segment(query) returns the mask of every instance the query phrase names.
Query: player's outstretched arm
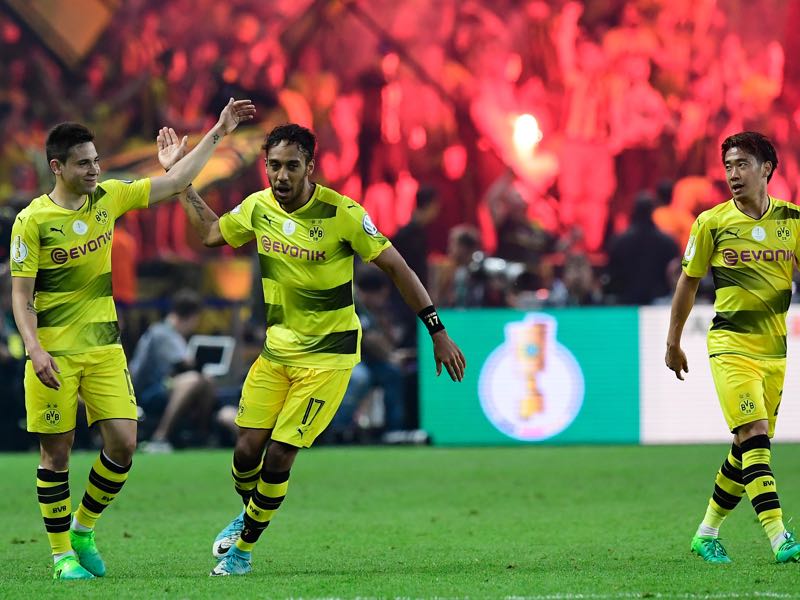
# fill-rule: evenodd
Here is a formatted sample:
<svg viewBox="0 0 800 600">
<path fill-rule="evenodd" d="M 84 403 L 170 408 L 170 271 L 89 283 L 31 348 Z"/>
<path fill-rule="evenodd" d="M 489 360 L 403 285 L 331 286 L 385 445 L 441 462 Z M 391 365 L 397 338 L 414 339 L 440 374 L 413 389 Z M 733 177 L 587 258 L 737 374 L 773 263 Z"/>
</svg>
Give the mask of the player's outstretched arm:
<svg viewBox="0 0 800 600">
<path fill-rule="evenodd" d="M 677 284 L 672 303 L 670 321 L 667 339 L 667 346 L 665 360 L 667 367 L 675 373 L 678 379 L 683 380 L 682 372 L 689 372 L 687 358 L 680 345 L 682 333 L 685 323 L 694 304 L 697 291 L 700 282 L 700 278 L 691 277 L 682 272 Z"/>
<path fill-rule="evenodd" d="M 432 338 L 437 375 L 441 374 L 443 365 L 453 381 L 459 381 L 463 379 L 466 363 L 465 358 L 461 350 L 449 336 L 439 318 L 428 293 L 417 276 L 394 247 L 388 247 L 373 262 L 391 278 L 408 306 L 417 314 L 426 326 Z"/>
<path fill-rule="evenodd" d="M 181 205 L 186 213 L 192 227 L 206 246 L 219 246 L 225 244 L 219 225 L 219 218 L 205 203 L 194 188 L 190 185 L 179 194 L 178 198 Z M 169 172 L 177 162 L 181 160 L 186 153 L 187 138 L 183 136 L 182 140 L 172 128 L 162 128 L 157 135 L 158 158 L 162 167 Z"/>
<path fill-rule="evenodd" d="M 166 175 L 151 179 L 150 204 L 154 203 L 170 197 L 184 190 L 195 178 L 206 164 L 224 136 L 230 133 L 241 123 L 251 119 L 255 114 L 255 108 L 250 100 L 241 100 L 235 101 L 232 97 L 221 113 L 217 123 L 203 138 L 195 148 L 175 164 Z"/>
<path fill-rule="evenodd" d="M 40 344 L 37 334 L 37 315 L 34 306 L 34 291 L 36 278 L 30 277 L 12 277 L 12 309 L 17 327 L 30 358 L 35 374 L 45 386 L 58 390 L 60 386 L 60 382 L 56 374 L 60 372 L 58 367 L 53 358 Z"/>
</svg>

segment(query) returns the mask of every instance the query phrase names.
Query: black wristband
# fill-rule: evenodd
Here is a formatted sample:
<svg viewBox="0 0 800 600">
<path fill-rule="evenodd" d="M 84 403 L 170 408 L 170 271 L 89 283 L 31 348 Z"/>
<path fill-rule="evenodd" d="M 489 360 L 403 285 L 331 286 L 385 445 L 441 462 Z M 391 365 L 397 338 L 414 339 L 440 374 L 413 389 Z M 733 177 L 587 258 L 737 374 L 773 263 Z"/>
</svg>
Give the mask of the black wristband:
<svg viewBox="0 0 800 600">
<path fill-rule="evenodd" d="M 434 305 L 430 305 L 422 310 L 418 313 L 418 316 L 425 325 L 431 335 L 445 329 L 444 325 L 442 324 Z"/>
</svg>

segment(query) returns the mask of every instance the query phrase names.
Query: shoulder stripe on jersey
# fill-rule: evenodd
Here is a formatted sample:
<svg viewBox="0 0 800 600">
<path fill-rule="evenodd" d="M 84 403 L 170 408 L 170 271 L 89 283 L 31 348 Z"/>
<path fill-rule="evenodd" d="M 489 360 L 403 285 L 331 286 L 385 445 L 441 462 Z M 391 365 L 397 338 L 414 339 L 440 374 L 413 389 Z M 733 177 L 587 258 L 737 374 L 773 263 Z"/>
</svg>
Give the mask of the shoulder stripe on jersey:
<svg viewBox="0 0 800 600">
<path fill-rule="evenodd" d="M 333 288 L 320 290 L 306 289 L 297 289 L 287 290 L 287 295 L 292 296 L 287 300 L 302 310 L 319 312 L 332 311 L 351 306 L 353 305 L 353 295 L 352 280 Z"/>
<path fill-rule="evenodd" d="M 97 298 L 108 297 L 112 296 L 112 284 L 111 273 L 110 272 L 100 276 L 83 291 L 81 301 L 63 303 L 42 311 L 37 314 L 37 323 L 38 327 L 55 327 L 68 325 L 75 321 L 86 309 L 86 303 Z"/>
<path fill-rule="evenodd" d="M 317 201 L 310 207 L 299 215 L 301 219 L 325 219 L 335 217 L 337 213 L 338 208 L 336 205 L 330 204 L 324 201 L 317 199 Z"/>
<path fill-rule="evenodd" d="M 767 220 L 781 220 L 800 219 L 800 208 L 792 206 L 782 205 L 780 206 L 776 206 L 772 212 L 768 215 Z"/>
<path fill-rule="evenodd" d="M 358 346 L 358 330 L 350 330 L 348 331 L 331 333 L 323 336 L 316 342 L 307 348 L 307 352 L 318 353 L 343 354 L 355 354 Z"/>
</svg>

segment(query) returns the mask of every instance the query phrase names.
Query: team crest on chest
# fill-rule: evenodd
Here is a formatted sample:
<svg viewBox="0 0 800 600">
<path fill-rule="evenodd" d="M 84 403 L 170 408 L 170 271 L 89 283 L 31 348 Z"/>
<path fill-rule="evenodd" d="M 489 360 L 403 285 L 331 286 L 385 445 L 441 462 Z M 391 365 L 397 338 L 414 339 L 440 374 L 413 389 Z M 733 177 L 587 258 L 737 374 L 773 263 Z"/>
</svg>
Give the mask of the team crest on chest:
<svg viewBox="0 0 800 600">
<path fill-rule="evenodd" d="M 778 239 L 784 242 L 788 241 L 791 237 L 791 231 L 786 225 L 785 221 L 779 221 L 776 230 L 776 235 Z"/>
<path fill-rule="evenodd" d="M 319 226 L 314 226 L 309 229 L 309 236 L 312 241 L 318 242 L 323 238 L 324 234 L 324 230 Z"/>
<path fill-rule="evenodd" d="M 99 208 L 95 213 L 95 220 L 100 224 L 105 226 L 108 222 L 108 213 L 106 209 Z"/>
<path fill-rule="evenodd" d="M 755 241 L 763 241 L 766 237 L 766 232 L 764 228 L 760 226 L 755 226 L 752 230 L 751 235 Z"/>
</svg>

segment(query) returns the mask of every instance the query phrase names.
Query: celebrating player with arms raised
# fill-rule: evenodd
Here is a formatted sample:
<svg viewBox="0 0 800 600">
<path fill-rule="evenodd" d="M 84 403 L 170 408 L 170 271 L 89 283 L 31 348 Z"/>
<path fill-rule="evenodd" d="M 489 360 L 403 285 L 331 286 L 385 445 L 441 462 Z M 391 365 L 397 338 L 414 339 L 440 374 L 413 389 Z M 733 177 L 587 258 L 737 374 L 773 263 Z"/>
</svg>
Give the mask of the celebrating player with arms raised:
<svg viewBox="0 0 800 600">
<path fill-rule="evenodd" d="M 223 137 L 255 113 L 250 100 L 229 101 L 216 124 L 193 151 L 177 162 L 167 175 L 138 181 L 99 181 L 100 163 L 92 132 L 78 123 L 63 123 L 51 129 L 46 142 L 47 159 L 57 182 L 51 192 L 38 197 L 20 212 L 13 226 L 11 248 L 12 300 L 14 316 L 28 354 L 24 380 L 28 431 L 39 433 L 41 457 L 37 475 L 38 498 L 54 559 L 54 579 L 86 579 L 105 574 L 106 567 L 94 543 L 94 524 L 126 482 L 136 444 L 137 416 L 136 402 L 120 340 L 111 287 L 111 248 L 115 220 L 129 210 L 142 208 L 177 194 L 197 176 Z M 78 394 L 85 401 L 88 425 L 97 423 L 104 447 L 91 469 L 87 489 L 73 518 L 67 470 L 74 437 Z M 172 160 L 183 154 L 185 141 L 160 151 L 161 160 Z"/>
</svg>

